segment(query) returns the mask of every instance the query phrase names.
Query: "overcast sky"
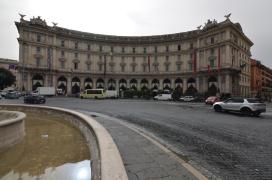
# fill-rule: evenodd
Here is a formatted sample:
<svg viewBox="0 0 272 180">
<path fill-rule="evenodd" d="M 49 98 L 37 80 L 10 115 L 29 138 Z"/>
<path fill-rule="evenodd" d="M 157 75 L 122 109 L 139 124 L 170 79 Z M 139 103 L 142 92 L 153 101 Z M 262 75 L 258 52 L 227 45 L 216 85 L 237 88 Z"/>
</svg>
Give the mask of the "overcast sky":
<svg viewBox="0 0 272 180">
<path fill-rule="evenodd" d="M 0 0 L 0 58 L 18 59 L 19 50 L 17 39 L 18 35 L 14 21 L 19 21 L 19 13 L 27 15 L 25 19 L 28 20 L 34 16 L 39 16 L 47 21 L 48 25 L 52 25 L 52 22 L 57 22 L 58 26 L 72 29 L 82 31 L 102 34 L 121 35 L 153 35 L 171 33 L 183 32 L 196 29 L 197 26 L 202 25 L 209 19 L 215 19 L 223 22 L 225 14 L 232 13 L 231 20 L 241 24 L 245 34 L 255 43 L 252 49 L 252 58 L 261 60 L 263 64 L 272 67 L 272 62 L 271 58 L 272 50 L 272 15 L 272 0 L 189 0 L 146 0 Z"/>
</svg>

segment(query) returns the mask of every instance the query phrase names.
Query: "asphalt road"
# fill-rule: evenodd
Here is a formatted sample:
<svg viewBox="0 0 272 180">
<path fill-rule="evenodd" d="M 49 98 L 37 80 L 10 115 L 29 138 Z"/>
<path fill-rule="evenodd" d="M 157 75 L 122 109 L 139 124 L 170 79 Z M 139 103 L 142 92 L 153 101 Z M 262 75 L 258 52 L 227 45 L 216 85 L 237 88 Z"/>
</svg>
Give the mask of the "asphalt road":
<svg viewBox="0 0 272 180">
<path fill-rule="evenodd" d="M 272 106 L 268 105 L 268 112 L 258 117 L 248 117 L 237 114 L 223 113 L 217 113 L 212 110 L 211 106 L 195 103 L 183 103 L 131 100 L 84 100 L 73 98 L 48 98 L 46 105 L 52 106 L 56 106 L 78 110 L 97 112 L 113 116 L 143 128 L 147 132 L 152 134 L 162 143 L 184 158 L 188 160 L 205 174 L 210 177 L 215 177 L 221 179 L 255 179 L 272 179 Z M 22 100 L 0 100 L 0 103 L 22 103 Z"/>
</svg>

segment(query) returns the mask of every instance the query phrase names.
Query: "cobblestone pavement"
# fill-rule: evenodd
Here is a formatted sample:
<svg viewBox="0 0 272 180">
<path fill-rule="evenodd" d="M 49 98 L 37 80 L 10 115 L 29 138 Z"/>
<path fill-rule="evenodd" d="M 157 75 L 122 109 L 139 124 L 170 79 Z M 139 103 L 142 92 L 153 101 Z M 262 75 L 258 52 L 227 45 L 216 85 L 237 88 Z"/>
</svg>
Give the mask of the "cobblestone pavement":
<svg viewBox="0 0 272 180">
<path fill-rule="evenodd" d="M 57 106 L 86 111 L 91 111 L 103 113 L 117 118 L 142 128 L 148 135 L 153 136 L 163 144 L 178 154 L 186 157 L 189 161 L 192 164 L 212 180 L 215 176 L 218 179 L 253 179 L 272 179 L 272 108 L 271 104 L 267 104 L 267 112 L 259 117 L 249 117 L 231 113 L 217 113 L 212 110 L 211 106 L 207 106 L 197 103 L 185 103 L 165 102 L 126 100 L 104 100 L 100 101 L 90 100 L 84 100 L 72 98 L 53 98 L 48 100 L 47 105 Z M 5 103 L 7 100 L 0 100 L 0 103 Z M 18 101 L 11 101 L 15 103 Z"/>
</svg>

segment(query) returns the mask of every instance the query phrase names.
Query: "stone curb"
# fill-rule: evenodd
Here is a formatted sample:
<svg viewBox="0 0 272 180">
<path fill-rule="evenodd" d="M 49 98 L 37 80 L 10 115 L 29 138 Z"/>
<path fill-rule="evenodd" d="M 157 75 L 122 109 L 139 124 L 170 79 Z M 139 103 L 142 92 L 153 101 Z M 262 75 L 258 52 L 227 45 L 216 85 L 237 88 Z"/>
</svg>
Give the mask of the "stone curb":
<svg viewBox="0 0 272 180">
<path fill-rule="evenodd" d="M 22 121 L 26 116 L 24 113 L 16 111 L 4 111 L 0 110 L 0 114 L 1 112 L 8 113 L 13 113 L 17 115 L 17 117 L 13 118 L 9 118 L 5 120 L 0 121 L 0 126 L 4 126 L 15 123 L 15 122 Z"/>
<path fill-rule="evenodd" d="M 128 178 L 122 159 L 119 151 L 117 147 L 112 138 L 106 129 L 100 124 L 92 118 L 88 116 L 81 113 L 75 111 L 62 108 L 45 106 L 34 106 L 30 105 L 14 104 L 1 104 L 0 106 L 7 107 L 9 106 L 14 107 L 29 107 L 38 108 L 63 112 L 77 117 L 85 121 L 92 129 L 96 137 L 98 143 L 101 162 L 101 180 L 128 180 Z"/>
</svg>

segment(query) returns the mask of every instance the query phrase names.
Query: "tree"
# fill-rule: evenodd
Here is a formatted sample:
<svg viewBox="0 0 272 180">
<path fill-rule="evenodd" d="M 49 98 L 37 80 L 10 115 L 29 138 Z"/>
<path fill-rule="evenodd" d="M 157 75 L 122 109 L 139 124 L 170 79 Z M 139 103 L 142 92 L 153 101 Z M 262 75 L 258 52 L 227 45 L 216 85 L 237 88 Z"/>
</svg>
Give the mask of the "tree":
<svg viewBox="0 0 272 180">
<path fill-rule="evenodd" d="M 0 68 L 0 89 L 3 89 L 7 87 L 12 85 L 16 81 L 16 77 L 12 74 L 12 72 L 6 69 L 2 68 Z"/>
</svg>

